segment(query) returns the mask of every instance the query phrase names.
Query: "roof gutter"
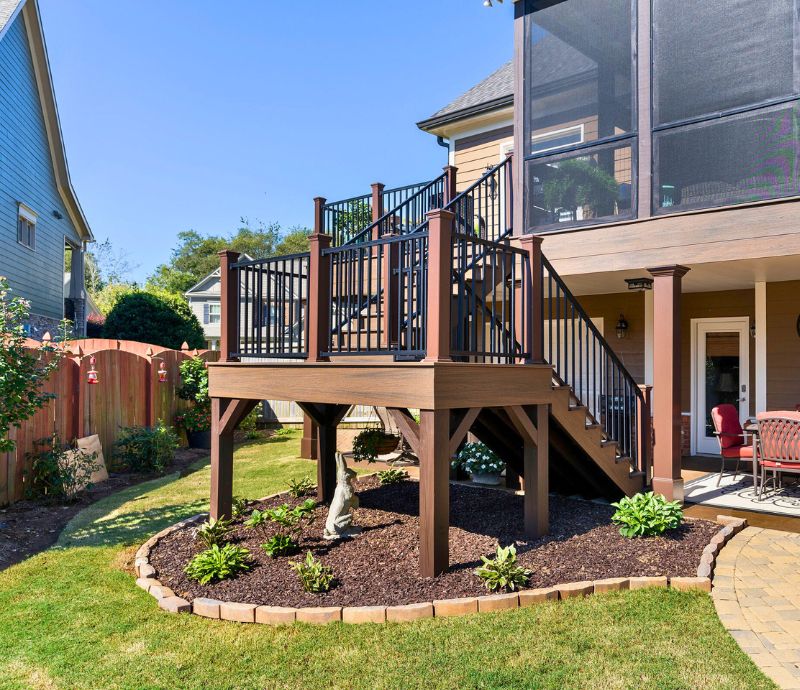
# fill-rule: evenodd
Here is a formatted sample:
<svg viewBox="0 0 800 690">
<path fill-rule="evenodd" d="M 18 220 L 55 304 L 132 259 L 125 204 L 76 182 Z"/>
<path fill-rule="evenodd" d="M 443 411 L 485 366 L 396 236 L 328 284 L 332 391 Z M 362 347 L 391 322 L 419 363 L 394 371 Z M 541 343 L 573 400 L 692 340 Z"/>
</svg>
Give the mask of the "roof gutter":
<svg viewBox="0 0 800 690">
<path fill-rule="evenodd" d="M 423 120 L 417 123 L 417 126 L 424 131 L 429 131 L 440 126 L 448 124 L 513 105 L 514 99 L 513 94 L 509 94 L 480 104 Z"/>
</svg>

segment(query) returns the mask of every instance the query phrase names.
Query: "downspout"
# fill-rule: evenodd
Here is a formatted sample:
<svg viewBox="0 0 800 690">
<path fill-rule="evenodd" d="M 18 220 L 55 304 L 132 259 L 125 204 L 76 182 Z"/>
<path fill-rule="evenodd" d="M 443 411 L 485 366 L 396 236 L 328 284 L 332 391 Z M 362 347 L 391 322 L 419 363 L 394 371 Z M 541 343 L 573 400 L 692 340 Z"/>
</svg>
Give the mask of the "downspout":
<svg viewBox="0 0 800 690">
<path fill-rule="evenodd" d="M 447 165 L 450 165 L 450 147 L 449 142 L 447 142 L 443 136 L 437 135 L 436 141 L 438 145 L 448 150 L 447 161 Z"/>
</svg>

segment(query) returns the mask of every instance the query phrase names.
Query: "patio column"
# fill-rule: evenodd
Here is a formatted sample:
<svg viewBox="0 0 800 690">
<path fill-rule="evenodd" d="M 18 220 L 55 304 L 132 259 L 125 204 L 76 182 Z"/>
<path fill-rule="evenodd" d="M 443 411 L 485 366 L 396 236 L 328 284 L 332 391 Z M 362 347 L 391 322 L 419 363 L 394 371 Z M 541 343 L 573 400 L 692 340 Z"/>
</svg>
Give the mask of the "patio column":
<svg viewBox="0 0 800 690">
<path fill-rule="evenodd" d="M 681 280 L 689 269 L 679 264 L 647 269 L 654 278 L 653 294 L 654 312 L 658 317 L 654 323 L 653 352 L 653 425 L 655 442 L 654 446 L 652 487 L 654 492 L 663 494 L 669 500 L 683 500 L 683 482 L 681 475 Z"/>
<path fill-rule="evenodd" d="M 447 570 L 449 563 L 449 506 L 450 410 L 420 410 L 420 421 L 419 461 L 420 469 L 420 497 L 419 572 L 422 577 L 433 577 Z"/>
</svg>

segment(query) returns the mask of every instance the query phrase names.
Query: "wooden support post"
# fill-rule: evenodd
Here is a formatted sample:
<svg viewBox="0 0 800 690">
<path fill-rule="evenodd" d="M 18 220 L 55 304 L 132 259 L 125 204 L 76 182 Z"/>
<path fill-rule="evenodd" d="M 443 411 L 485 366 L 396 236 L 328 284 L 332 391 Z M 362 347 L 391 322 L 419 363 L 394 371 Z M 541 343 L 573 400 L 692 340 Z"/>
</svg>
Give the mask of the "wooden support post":
<svg viewBox="0 0 800 690">
<path fill-rule="evenodd" d="M 681 281 L 689 269 L 680 264 L 647 269 L 654 278 L 654 312 L 657 316 L 654 323 L 654 365 L 653 398 L 654 450 L 652 487 L 654 492 L 662 494 L 669 500 L 683 501 L 683 482 L 681 475 Z"/>
<path fill-rule="evenodd" d="M 319 501 L 327 503 L 332 499 L 336 484 L 335 454 L 336 450 L 336 435 L 337 427 L 351 406 L 347 405 L 306 403 L 298 401 L 298 405 L 317 424 L 317 496 Z"/>
<path fill-rule="evenodd" d="M 638 424 L 637 433 L 637 454 L 639 469 L 644 473 L 643 484 L 649 485 L 651 477 L 650 473 L 651 467 L 652 439 L 651 398 L 652 385 L 640 385 L 639 388 L 642 394 L 642 399 L 637 398 L 637 420 Z"/>
<path fill-rule="evenodd" d="M 544 361 L 544 324 L 543 301 L 542 260 L 541 237 L 528 234 L 519 238 L 521 248 L 527 252 L 528 258 L 528 270 L 523 275 L 521 290 L 516 301 L 516 325 L 517 339 L 522 342 L 527 353 L 526 363 L 540 363 Z"/>
<path fill-rule="evenodd" d="M 238 282 L 232 279 L 232 271 L 230 266 L 238 261 L 240 253 L 228 250 L 223 250 L 218 254 L 220 258 L 220 299 L 221 305 L 220 328 L 220 361 L 234 361 L 238 359 L 232 354 L 239 351 L 239 305 Z"/>
<path fill-rule="evenodd" d="M 317 427 L 309 415 L 304 413 L 303 418 L 303 435 L 301 441 L 301 448 L 300 457 L 306 459 L 317 460 Z"/>
<path fill-rule="evenodd" d="M 425 361 L 451 361 L 450 353 L 451 333 L 452 269 L 452 235 L 455 215 L 449 211 L 438 209 L 428 213 L 429 227 L 427 317 L 427 349 Z"/>
<path fill-rule="evenodd" d="M 399 341 L 399 313 L 401 297 L 400 290 L 400 245 L 397 241 L 383 245 L 383 250 L 381 270 L 381 278 L 383 290 L 383 308 L 382 313 L 383 321 L 381 325 L 382 333 L 381 347 L 388 349 L 396 347 Z M 384 234 L 385 238 L 395 236 L 395 232 Z M 380 247 L 375 247 L 377 252 Z"/>
<path fill-rule="evenodd" d="M 421 577 L 433 577 L 445 571 L 449 565 L 449 414 L 449 410 L 421 410 L 420 435 L 420 502 L 419 569 Z"/>
<path fill-rule="evenodd" d="M 375 223 L 384 215 L 385 211 L 383 201 L 383 193 L 385 188 L 384 184 L 376 182 L 371 184 L 371 202 L 372 222 Z M 373 237 L 373 239 L 377 239 L 377 237 Z"/>
<path fill-rule="evenodd" d="M 444 187 L 444 197 L 442 207 L 446 205 L 457 196 L 457 167 L 450 165 L 446 165 L 443 169 L 446 175 Z"/>
<path fill-rule="evenodd" d="M 221 427 L 221 419 L 230 399 L 211 398 L 211 473 L 210 517 L 215 520 L 232 516 L 233 459 L 233 429 L 225 433 Z"/>
<path fill-rule="evenodd" d="M 525 533 L 528 538 L 538 538 L 547 534 L 549 530 L 549 406 L 545 404 L 536 405 L 536 430 L 537 434 L 535 446 L 530 440 L 526 439 L 524 449 L 524 475 L 523 479 L 525 496 L 524 505 L 524 513 Z"/>
<path fill-rule="evenodd" d="M 316 231 L 322 227 L 325 199 L 317 197 L 315 201 L 315 233 L 309 237 L 310 247 L 307 310 L 306 320 L 307 324 L 307 362 L 329 361 L 327 357 L 322 357 L 321 353 L 329 349 L 330 307 L 329 283 L 330 273 L 330 257 L 322 253 L 331 246 L 331 237 Z"/>
</svg>

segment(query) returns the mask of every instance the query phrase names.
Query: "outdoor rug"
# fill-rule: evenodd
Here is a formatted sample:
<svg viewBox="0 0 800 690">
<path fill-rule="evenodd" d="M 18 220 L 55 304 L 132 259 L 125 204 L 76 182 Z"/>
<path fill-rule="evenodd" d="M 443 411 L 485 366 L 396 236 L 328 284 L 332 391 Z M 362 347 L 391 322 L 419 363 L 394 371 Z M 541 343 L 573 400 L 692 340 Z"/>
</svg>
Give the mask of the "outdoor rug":
<svg viewBox="0 0 800 690">
<path fill-rule="evenodd" d="M 685 494 L 684 499 L 686 503 L 698 503 L 720 507 L 800 517 L 800 487 L 796 476 L 789 475 L 784 478 L 782 487 L 775 490 L 770 482 L 764 492 L 763 499 L 759 502 L 757 492 L 753 486 L 752 472 L 741 472 L 735 476 L 731 473 L 725 473 L 719 487 L 717 487 L 718 473 L 711 473 L 687 482 L 684 487 Z"/>
</svg>

